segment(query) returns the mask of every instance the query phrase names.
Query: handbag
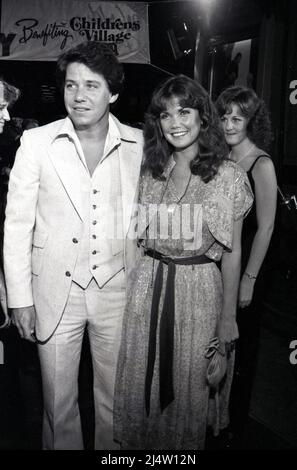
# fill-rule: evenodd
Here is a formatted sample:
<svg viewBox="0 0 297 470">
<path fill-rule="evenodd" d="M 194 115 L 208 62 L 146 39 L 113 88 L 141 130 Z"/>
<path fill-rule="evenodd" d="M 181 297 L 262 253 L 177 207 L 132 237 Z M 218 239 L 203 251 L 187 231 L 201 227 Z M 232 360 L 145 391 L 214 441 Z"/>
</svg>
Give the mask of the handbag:
<svg viewBox="0 0 297 470">
<path fill-rule="evenodd" d="M 278 185 L 277 187 L 279 198 L 279 203 L 278 208 L 281 219 L 281 223 L 285 230 L 290 230 L 297 231 L 297 200 L 295 195 L 285 195 L 282 191 Z"/>
<path fill-rule="evenodd" d="M 226 373 L 227 369 L 227 359 L 226 348 L 221 346 L 218 337 L 215 337 L 210 340 L 210 342 L 205 351 L 205 356 L 209 361 L 206 372 L 206 378 L 208 385 L 212 388 L 217 388 L 220 383 L 224 377 Z"/>
</svg>

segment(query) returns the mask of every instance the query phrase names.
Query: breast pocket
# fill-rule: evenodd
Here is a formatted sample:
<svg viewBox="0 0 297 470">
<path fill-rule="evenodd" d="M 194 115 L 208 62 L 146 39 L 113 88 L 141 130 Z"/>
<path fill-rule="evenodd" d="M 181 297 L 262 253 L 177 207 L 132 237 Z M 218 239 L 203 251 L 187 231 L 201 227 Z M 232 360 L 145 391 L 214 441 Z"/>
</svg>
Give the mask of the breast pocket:
<svg viewBox="0 0 297 470">
<path fill-rule="evenodd" d="M 48 234 L 44 232 L 40 232 L 36 231 L 33 236 L 32 249 L 32 273 L 37 276 L 40 272 L 41 267 L 44 254 L 44 247 L 45 247 L 48 236 Z"/>
</svg>

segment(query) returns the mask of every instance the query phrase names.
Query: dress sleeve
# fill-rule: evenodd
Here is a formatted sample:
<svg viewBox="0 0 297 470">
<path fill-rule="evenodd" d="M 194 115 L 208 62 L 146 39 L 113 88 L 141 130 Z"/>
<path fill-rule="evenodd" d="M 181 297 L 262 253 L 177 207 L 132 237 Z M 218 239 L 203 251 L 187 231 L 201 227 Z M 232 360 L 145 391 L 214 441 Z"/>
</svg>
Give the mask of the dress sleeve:
<svg viewBox="0 0 297 470">
<path fill-rule="evenodd" d="M 207 184 L 203 205 L 203 214 L 209 229 L 216 241 L 226 249 L 232 250 L 233 225 L 234 221 L 246 215 L 251 207 L 253 202 L 253 195 L 246 173 L 238 166 L 230 162 L 225 162 L 220 169 L 216 177 Z"/>
<path fill-rule="evenodd" d="M 246 217 L 252 206 L 254 198 L 252 190 L 247 176 L 245 172 L 235 168 L 234 183 L 234 220 L 238 220 L 241 218 Z"/>
</svg>

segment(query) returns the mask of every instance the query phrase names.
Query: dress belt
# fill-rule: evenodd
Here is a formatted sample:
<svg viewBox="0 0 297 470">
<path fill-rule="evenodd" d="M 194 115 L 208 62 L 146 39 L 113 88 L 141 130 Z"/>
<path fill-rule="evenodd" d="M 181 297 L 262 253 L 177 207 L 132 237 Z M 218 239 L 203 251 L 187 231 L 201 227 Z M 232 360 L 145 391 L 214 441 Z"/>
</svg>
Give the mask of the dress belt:
<svg viewBox="0 0 297 470">
<path fill-rule="evenodd" d="M 173 377 L 173 364 L 175 301 L 175 282 L 176 264 L 183 265 L 192 265 L 209 263 L 214 262 L 205 255 L 195 256 L 183 258 L 172 258 L 152 249 L 146 249 L 144 254 L 160 261 L 158 266 L 153 288 L 148 351 L 148 358 L 145 383 L 145 404 L 147 416 L 150 412 L 150 406 L 151 388 L 154 368 L 156 353 L 156 335 L 158 320 L 158 314 L 163 282 L 163 264 L 168 264 L 168 271 L 164 301 L 160 321 L 159 344 L 160 361 L 159 368 L 159 383 L 160 401 L 161 413 L 174 400 Z"/>
</svg>

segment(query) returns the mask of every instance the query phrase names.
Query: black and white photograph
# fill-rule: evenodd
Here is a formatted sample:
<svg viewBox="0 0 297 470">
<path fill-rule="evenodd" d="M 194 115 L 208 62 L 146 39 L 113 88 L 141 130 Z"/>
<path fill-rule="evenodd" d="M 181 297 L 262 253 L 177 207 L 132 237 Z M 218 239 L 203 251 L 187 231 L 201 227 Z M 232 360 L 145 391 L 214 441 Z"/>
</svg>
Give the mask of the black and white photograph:
<svg viewBox="0 0 297 470">
<path fill-rule="evenodd" d="M 82 451 L 101 465 L 121 465 L 138 468 L 168 465 L 204 465 L 217 458 L 218 463 L 239 451 L 297 451 L 297 26 L 297 1 L 289 0 L 0 0 L 0 451 L 31 451 L 45 459 L 44 450 Z"/>
</svg>

